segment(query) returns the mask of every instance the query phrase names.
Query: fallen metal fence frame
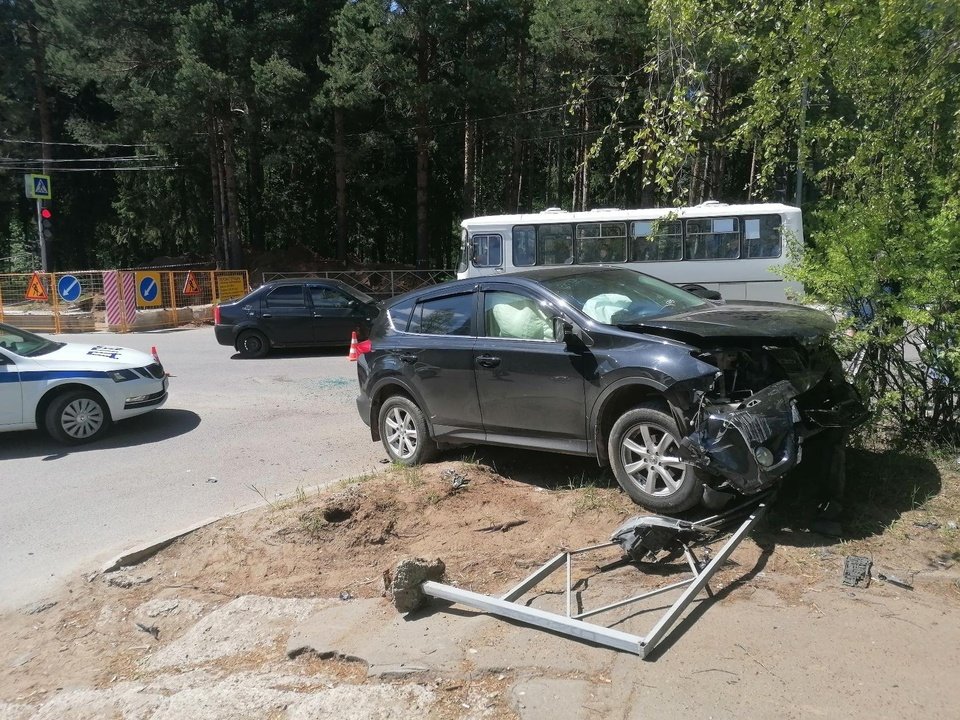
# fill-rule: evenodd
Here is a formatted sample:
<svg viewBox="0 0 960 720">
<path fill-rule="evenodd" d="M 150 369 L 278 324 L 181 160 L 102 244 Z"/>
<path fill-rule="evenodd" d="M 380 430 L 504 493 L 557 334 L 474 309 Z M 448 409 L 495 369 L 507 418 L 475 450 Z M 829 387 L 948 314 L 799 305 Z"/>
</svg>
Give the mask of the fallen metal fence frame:
<svg viewBox="0 0 960 720">
<path fill-rule="evenodd" d="M 423 594 L 475 608 L 489 613 L 597 644 L 633 653 L 646 658 L 703 588 L 710 592 L 708 584 L 711 578 L 758 522 L 766 511 L 768 505 L 760 504 L 742 523 L 707 565 L 701 569 L 690 548 L 684 545 L 685 556 L 692 572 L 692 577 L 598 608 L 576 614 L 572 614 L 572 557 L 616 545 L 610 542 L 561 553 L 545 564 L 501 597 L 495 597 L 428 580 L 422 584 Z M 686 588 L 646 636 L 635 635 L 604 626 L 586 622 L 582 619 L 684 587 Z M 562 615 L 521 604 L 516 601 L 562 566 L 566 567 L 566 614 Z"/>
</svg>

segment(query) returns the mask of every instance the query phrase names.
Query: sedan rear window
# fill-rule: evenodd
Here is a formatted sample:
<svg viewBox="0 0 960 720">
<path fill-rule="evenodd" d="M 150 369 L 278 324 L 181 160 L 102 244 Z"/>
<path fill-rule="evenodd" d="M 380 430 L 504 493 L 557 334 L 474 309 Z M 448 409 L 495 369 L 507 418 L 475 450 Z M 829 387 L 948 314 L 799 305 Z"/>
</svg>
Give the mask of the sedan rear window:
<svg viewBox="0 0 960 720">
<path fill-rule="evenodd" d="M 272 308 L 301 308 L 306 306 L 302 285 L 279 286 L 268 294 L 265 299 L 266 306 Z"/>
<path fill-rule="evenodd" d="M 666 316 L 708 305 L 705 301 L 674 286 L 649 276 L 626 269 L 612 269 L 592 272 L 574 272 L 570 274 L 541 281 L 542 285 L 562 297 L 592 319 L 601 323 L 613 325 L 629 325 L 649 318 Z"/>
</svg>

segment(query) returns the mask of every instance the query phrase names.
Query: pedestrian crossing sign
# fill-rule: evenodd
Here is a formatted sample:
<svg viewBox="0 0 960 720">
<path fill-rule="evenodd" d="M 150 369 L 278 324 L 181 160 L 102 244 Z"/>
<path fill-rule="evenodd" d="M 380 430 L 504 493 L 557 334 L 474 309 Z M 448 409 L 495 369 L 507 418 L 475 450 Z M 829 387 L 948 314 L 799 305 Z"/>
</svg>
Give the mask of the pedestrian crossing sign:
<svg viewBox="0 0 960 720">
<path fill-rule="evenodd" d="M 52 189 L 50 177 L 48 175 L 36 174 L 25 174 L 25 190 L 27 198 L 36 199 L 52 199 Z"/>
</svg>

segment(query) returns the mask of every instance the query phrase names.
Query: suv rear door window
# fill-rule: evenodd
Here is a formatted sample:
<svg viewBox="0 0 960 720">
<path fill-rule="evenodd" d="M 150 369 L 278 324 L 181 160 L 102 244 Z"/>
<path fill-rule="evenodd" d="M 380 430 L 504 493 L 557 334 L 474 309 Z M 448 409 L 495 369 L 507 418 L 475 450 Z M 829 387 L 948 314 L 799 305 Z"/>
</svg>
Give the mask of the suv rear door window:
<svg viewBox="0 0 960 720">
<path fill-rule="evenodd" d="M 433 335 L 457 335 L 470 336 L 471 332 L 475 301 L 474 292 L 449 296 L 426 300 L 418 304 L 415 309 L 409 325 L 408 332 Z"/>
</svg>

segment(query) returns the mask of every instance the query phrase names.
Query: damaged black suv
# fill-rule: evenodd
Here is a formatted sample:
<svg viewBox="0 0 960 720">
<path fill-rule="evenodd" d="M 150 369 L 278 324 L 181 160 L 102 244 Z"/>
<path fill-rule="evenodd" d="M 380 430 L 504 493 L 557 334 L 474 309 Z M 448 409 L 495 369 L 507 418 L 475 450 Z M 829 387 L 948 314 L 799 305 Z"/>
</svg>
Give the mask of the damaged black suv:
<svg viewBox="0 0 960 720">
<path fill-rule="evenodd" d="M 790 304 L 708 301 L 642 273 L 611 267 L 574 268 L 562 267 L 446 283 L 387 300 L 358 362 L 360 416 L 394 461 L 405 464 L 423 463 L 440 446 L 482 443 L 592 456 L 610 465 L 620 485 L 638 503 L 657 512 L 680 512 L 717 493 L 753 494 L 767 488 L 800 462 L 805 441 L 826 429 L 844 443 L 848 430 L 865 419 L 864 407 L 853 387 L 845 381 L 839 360 L 826 340 L 834 322 L 822 312 Z"/>
</svg>

